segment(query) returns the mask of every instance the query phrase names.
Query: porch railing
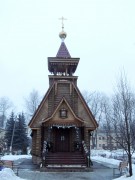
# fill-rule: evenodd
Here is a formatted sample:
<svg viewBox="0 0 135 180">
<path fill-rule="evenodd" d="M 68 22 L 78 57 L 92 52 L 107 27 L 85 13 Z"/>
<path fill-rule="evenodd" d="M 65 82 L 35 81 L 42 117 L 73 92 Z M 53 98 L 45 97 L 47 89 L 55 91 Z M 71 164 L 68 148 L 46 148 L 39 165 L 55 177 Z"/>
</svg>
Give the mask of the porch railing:
<svg viewBox="0 0 135 180">
<path fill-rule="evenodd" d="M 45 167 L 46 165 L 46 156 L 48 151 L 47 148 L 47 141 L 44 141 L 42 155 L 42 163 L 41 167 Z"/>
<path fill-rule="evenodd" d="M 90 153 L 84 141 L 82 141 L 82 148 L 83 154 L 85 158 L 87 165 L 87 167 L 90 167 L 92 164 L 92 162 L 90 158 Z"/>
</svg>

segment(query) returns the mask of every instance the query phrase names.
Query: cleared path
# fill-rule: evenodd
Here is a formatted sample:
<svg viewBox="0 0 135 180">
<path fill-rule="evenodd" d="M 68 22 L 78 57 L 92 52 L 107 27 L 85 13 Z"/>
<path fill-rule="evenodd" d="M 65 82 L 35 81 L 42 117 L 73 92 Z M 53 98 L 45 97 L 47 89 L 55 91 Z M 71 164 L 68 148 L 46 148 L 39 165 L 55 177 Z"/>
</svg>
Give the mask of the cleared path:
<svg viewBox="0 0 135 180">
<path fill-rule="evenodd" d="M 58 180 L 62 179 L 75 180 L 112 180 L 113 178 L 113 172 L 112 168 L 109 168 L 105 166 L 98 163 L 94 162 L 93 168 L 93 172 L 38 172 L 40 171 L 36 170 L 36 167 L 32 165 L 31 160 L 25 160 L 20 164 L 19 177 L 20 177 L 24 179 L 31 180 Z"/>
<path fill-rule="evenodd" d="M 50 173 L 46 172 L 26 172 L 23 171 L 18 175 L 22 178 L 29 180 L 58 180 L 62 179 L 63 180 L 63 179 L 74 180 L 112 180 L 112 170 L 109 174 L 109 172 L 106 172 L 102 170 L 98 171 L 92 172 L 87 173 L 89 172 L 66 172 L 68 173 L 64 172 L 56 172 L 58 173 L 54 172 L 55 173 L 49 172 Z M 111 172 L 111 176 L 110 174 Z"/>
</svg>

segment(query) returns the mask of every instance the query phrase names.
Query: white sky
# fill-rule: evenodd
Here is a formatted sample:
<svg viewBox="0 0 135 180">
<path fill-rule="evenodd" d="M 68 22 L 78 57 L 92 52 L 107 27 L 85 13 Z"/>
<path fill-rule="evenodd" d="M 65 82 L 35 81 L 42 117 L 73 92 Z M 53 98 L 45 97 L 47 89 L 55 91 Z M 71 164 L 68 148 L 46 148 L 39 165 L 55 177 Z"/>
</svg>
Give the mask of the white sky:
<svg viewBox="0 0 135 180">
<path fill-rule="evenodd" d="M 68 19 L 64 24 L 67 35 L 65 42 L 68 49 L 72 57 L 80 57 L 80 62 L 75 75 L 79 76 L 78 85 L 81 91 L 85 90 L 90 91 L 102 91 L 106 93 L 112 92 L 114 84 L 119 75 L 120 71 L 124 69 L 132 85 L 134 86 L 135 52 L 135 0 L 56 0 L 58 1 L 50 0 L 1 0 L 0 3 L 0 85 L 0 97 L 5 96 L 9 97 L 17 107 L 18 106 L 22 111 L 23 107 L 24 98 L 34 89 L 38 90 L 42 95 L 48 90 L 48 74 L 47 57 L 55 57 L 61 43 L 58 35 L 61 30 L 61 21 L 57 20 L 62 16 Z"/>
</svg>

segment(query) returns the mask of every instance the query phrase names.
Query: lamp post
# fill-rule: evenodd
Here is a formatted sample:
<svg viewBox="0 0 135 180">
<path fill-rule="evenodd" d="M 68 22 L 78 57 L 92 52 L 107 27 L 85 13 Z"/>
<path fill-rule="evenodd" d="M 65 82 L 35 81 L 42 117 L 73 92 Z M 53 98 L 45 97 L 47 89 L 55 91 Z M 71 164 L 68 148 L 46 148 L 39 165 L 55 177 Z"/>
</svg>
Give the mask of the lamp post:
<svg viewBox="0 0 135 180">
<path fill-rule="evenodd" d="M 14 123 L 12 135 L 11 139 L 10 150 L 11 155 L 12 153 L 12 148 L 14 135 L 15 130 L 15 126 L 17 118 L 16 116 Z"/>
</svg>

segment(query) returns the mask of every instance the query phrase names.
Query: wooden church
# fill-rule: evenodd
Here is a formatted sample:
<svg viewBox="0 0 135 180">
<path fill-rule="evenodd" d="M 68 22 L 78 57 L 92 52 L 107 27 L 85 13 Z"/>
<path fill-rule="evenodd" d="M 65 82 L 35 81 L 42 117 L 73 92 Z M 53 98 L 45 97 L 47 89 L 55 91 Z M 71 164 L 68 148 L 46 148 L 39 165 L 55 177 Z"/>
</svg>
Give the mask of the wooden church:
<svg viewBox="0 0 135 180">
<path fill-rule="evenodd" d="M 39 164 L 43 167 L 47 168 L 54 167 L 52 168 L 59 167 L 75 167 L 90 167 L 90 138 L 92 133 L 98 126 L 98 125 L 77 86 L 77 81 L 78 77 L 74 75 L 78 65 L 80 58 L 72 58 L 66 46 L 64 41 L 66 37 L 66 32 L 64 32 L 64 27 L 62 27 L 62 31 L 59 35 L 62 40 L 60 47 L 57 53 L 56 57 L 48 57 L 48 70 L 53 75 L 49 75 L 49 88 L 31 120 L 29 123 L 29 127 L 31 128 L 32 132 L 32 149 L 31 151 L 33 163 L 38 165 Z"/>
</svg>

